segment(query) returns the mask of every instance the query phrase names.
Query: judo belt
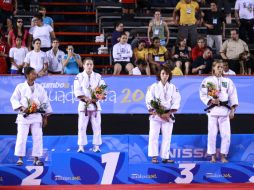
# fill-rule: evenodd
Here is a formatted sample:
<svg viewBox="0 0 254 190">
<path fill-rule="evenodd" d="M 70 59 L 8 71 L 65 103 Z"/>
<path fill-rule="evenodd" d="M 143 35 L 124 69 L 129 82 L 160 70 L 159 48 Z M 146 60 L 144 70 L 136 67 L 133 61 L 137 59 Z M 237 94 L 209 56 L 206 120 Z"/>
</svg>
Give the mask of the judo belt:
<svg viewBox="0 0 254 190">
<path fill-rule="evenodd" d="M 213 108 L 217 106 L 223 106 L 229 109 L 230 111 L 231 109 L 232 108 L 228 105 L 228 101 L 223 101 L 225 102 L 220 101 L 219 104 L 220 105 L 214 104 L 213 104 L 204 109 L 204 111 L 208 111 Z"/>
<path fill-rule="evenodd" d="M 97 116 L 97 110 L 98 108 L 96 103 L 94 102 L 90 103 L 93 104 L 95 107 L 95 113 L 96 111 L 95 116 L 96 118 Z M 87 109 L 89 105 L 88 104 L 85 108 L 85 116 L 88 116 L 88 110 Z"/>
<path fill-rule="evenodd" d="M 171 113 L 169 117 L 171 118 L 171 120 L 175 121 L 175 118 Z M 165 113 L 168 113 L 172 110 L 165 110 Z"/>
</svg>

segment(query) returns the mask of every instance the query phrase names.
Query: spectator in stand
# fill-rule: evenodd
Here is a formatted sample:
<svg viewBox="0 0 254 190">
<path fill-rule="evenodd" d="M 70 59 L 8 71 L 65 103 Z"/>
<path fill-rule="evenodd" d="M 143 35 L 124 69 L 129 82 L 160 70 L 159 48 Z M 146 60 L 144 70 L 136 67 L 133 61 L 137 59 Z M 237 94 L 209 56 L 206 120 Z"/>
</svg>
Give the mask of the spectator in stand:
<svg viewBox="0 0 254 190">
<path fill-rule="evenodd" d="M 23 47 L 27 47 L 28 45 L 28 34 L 29 36 L 28 30 L 24 28 L 24 26 L 23 19 L 21 18 L 17 18 L 12 30 L 9 32 L 8 37 L 8 43 L 10 47 L 15 47 L 16 45 L 16 39 L 17 37 L 21 37 L 22 41 L 22 45 Z"/>
<path fill-rule="evenodd" d="M 121 72 L 123 67 L 124 68 L 125 68 L 129 74 L 132 74 L 133 64 L 132 65 L 131 60 L 133 53 L 131 47 L 131 45 L 127 43 L 127 41 L 128 39 L 126 34 L 122 34 L 120 40 L 120 42 L 114 45 L 113 48 L 114 69 L 114 75 L 119 75 Z"/>
<path fill-rule="evenodd" d="M 227 24 L 231 24 L 232 20 L 231 22 L 231 1 L 230 4 L 228 0 L 217 0 L 216 4 L 217 4 L 218 11 L 221 12 L 225 15 L 226 15 L 226 19 L 225 20 Z M 213 2 L 216 0 L 204 0 L 206 5 L 206 6 L 210 7 L 211 2 Z M 234 0 L 233 0 L 234 2 L 236 1 Z M 223 7 L 223 11 L 222 9 Z"/>
<path fill-rule="evenodd" d="M 193 63 L 192 66 L 192 73 L 195 74 L 207 74 L 211 73 L 212 70 L 213 56 L 212 52 L 210 48 L 206 48 L 204 51 L 203 55 L 198 57 L 197 58 Z"/>
<path fill-rule="evenodd" d="M 207 28 L 207 45 L 212 48 L 213 46 L 214 45 L 215 45 L 216 53 L 217 54 L 219 55 L 222 44 L 222 37 L 225 36 L 225 19 L 224 15 L 220 12 L 218 10 L 217 5 L 215 0 L 210 2 L 210 11 L 208 11 L 205 15 L 204 20 L 204 24 Z"/>
<path fill-rule="evenodd" d="M 37 20 L 34 16 L 31 20 L 31 27 L 33 27 L 37 25 Z"/>
<path fill-rule="evenodd" d="M 172 75 L 175 76 L 183 76 L 183 73 L 180 66 L 173 62 L 173 64 L 170 60 L 169 63 L 169 67 L 171 70 Z"/>
<path fill-rule="evenodd" d="M 148 49 L 146 47 L 146 41 L 144 40 L 139 40 L 138 43 L 138 47 L 136 48 L 134 48 L 134 62 L 137 66 L 137 61 L 140 60 L 141 60 L 146 63 L 146 65 L 145 70 L 147 75 L 150 75 L 150 68 L 148 60 Z"/>
<path fill-rule="evenodd" d="M 135 14 L 134 12 L 136 1 L 137 0 L 119 0 L 119 1 L 122 5 L 122 19 L 128 19 L 133 18 Z"/>
<path fill-rule="evenodd" d="M 34 50 L 31 51 L 27 53 L 27 54 L 24 61 L 25 63 L 25 67 L 29 66 L 30 67 L 34 68 L 37 75 L 41 77 L 47 75 L 48 65 L 48 60 L 45 52 L 41 51 L 40 46 L 41 48 L 41 41 L 38 37 L 37 39 L 34 39 L 33 42 Z"/>
<path fill-rule="evenodd" d="M 191 53 L 191 57 L 194 62 L 195 60 L 198 56 L 202 56 L 204 51 L 206 47 L 205 41 L 204 38 L 199 38 L 197 41 L 197 45 L 192 49 Z"/>
<path fill-rule="evenodd" d="M 184 38 L 180 38 L 179 37 L 177 46 L 174 46 L 172 50 L 173 59 L 177 62 L 175 62 L 176 67 L 180 68 L 180 69 L 185 71 L 185 75 L 187 75 L 189 74 L 190 66 L 190 62 L 191 48 L 187 46 L 187 40 Z M 182 69 L 182 64 L 184 67 L 184 69 Z"/>
<path fill-rule="evenodd" d="M 126 37 L 129 37 L 129 32 L 124 32 L 124 26 L 122 22 L 116 22 L 115 25 L 115 29 L 112 34 L 112 40 L 111 38 L 112 46 L 113 46 L 119 42 L 122 34 L 124 33 L 128 36 Z"/>
<path fill-rule="evenodd" d="M 52 39 L 52 49 L 46 52 L 47 58 L 48 56 L 49 63 L 48 72 L 51 74 L 62 74 L 63 72 L 63 67 L 62 63 L 65 55 L 64 52 L 59 49 L 59 40 L 55 38 L 56 39 Z"/>
<path fill-rule="evenodd" d="M 235 72 L 236 74 L 240 74 L 240 70 L 239 55 L 244 52 L 246 51 L 249 52 L 249 50 L 248 46 L 243 40 L 239 39 L 239 34 L 237 30 L 236 29 L 232 29 L 230 33 L 231 34 L 231 38 L 225 41 L 224 42 L 220 51 L 221 55 L 221 56 L 224 60 L 228 62 L 229 66 L 229 68 Z"/>
<path fill-rule="evenodd" d="M 247 74 L 251 75 L 252 73 L 253 68 L 254 64 L 252 63 L 254 63 L 252 58 L 249 53 L 249 52 L 246 51 L 242 53 L 239 56 L 240 70 L 240 74 L 245 75 L 249 75 Z"/>
<path fill-rule="evenodd" d="M 10 49 L 9 54 L 10 60 L 12 65 L 11 68 L 10 73 L 13 74 L 22 74 L 22 70 L 25 64 L 24 61 L 25 58 L 27 53 L 28 53 L 28 49 L 25 47 L 23 46 L 22 48 L 22 38 L 18 36 L 17 35 L 15 42 L 16 40 L 16 45 Z"/>
<path fill-rule="evenodd" d="M 8 74 L 8 68 L 7 61 L 9 49 L 8 44 L 4 41 L 2 36 L 0 34 L 0 74 Z"/>
<path fill-rule="evenodd" d="M 66 49 L 67 53 L 64 57 L 62 62 L 63 64 L 63 66 L 64 74 L 68 74 L 72 75 L 76 74 L 75 75 L 79 73 L 79 66 L 80 68 L 82 67 L 82 63 L 81 58 L 79 54 L 74 53 L 74 47 L 72 45 L 68 45 Z"/>
<path fill-rule="evenodd" d="M 199 6 L 197 2 L 190 0 L 181 0 L 183 1 L 179 1 L 175 8 L 173 12 L 173 18 L 175 25 L 179 25 L 178 32 L 178 37 L 183 37 L 187 39 L 188 42 L 189 40 L 192 48 L 196 43 L 198 34 L 197 31 L 197 27 L 196 22 L 197 24 L 196 14 L 200 13 L 199 12 Z M 180 21 L 179 23 L 176 19 L 176 14 L 179 10 L 180 12 Z"/>
<path fill-rule="evenodd" d="M 154 38 L 155 37 L 159 37 L 161 41 L 160 40 L 161 45 L 166 46 L 168 44 L 170 36 L 170 33 L 167 25 L 165 21 L 162 20 L 161 15 L 161 11 L 157 10 L 156 10 L 154 14 L 154 18 L 150 21 L 147 32 L 147 36 L 150 44 L 151 44 L 151 39 Z M 151 38 L 150 34 L 152 33 L 152 38 Z M 165 35 L 165 31 L 166 33 L 166 38 Z"/>
<path fill-rule="evenodd" d="M 166 64 L 166 63 L 169 58 L 169 54 L 167 49 L 163 46 L 161 46 L 160 42 L 160 38 L 156 37 L 154 37 L 152 41 L 151 49 L 150 47 L 149 50 L 148 58 L 152 73 L 153 74 L 157 74 L 158 71 L 162 65 Z"/>
<path fill-rule="evenodd" d="M 136 68 L 135 66 L 132 70 L 132 75 L 142 75 L 142 73 L 144 73 L 146 71 L 147 63 L 146 61 L 140 59 L 136 61 Z"/>
<path fill-rule="evenodd" d="M 49 25 L 54 29 L 54 22 L 52 18 L 47 16 L 46 15 L 46 8 L 42 6 L 40 6 L 39 9 L 39 13 L 43 14 L 42 15 L 43 21 L 44 24 L 48 24 Z"/>
<path fill-rule="evenodd" d="M 35 14 L 36 22 L 37 22 L 35 26 L 31 28 L 30 27 L 29 34 L 29 44 L 28 48 L 31 48 L 31 44 L 32 40 L 38 38 L 40 39 L 42 43 L 41 46 L 41 50 L 46 52 L 47 51 L 51 48 L 51 39 L 55 38 L 55 34 L 52 27 L 50 25 L 42 23 L 42 14 L 40 13 L 36 15 Z"/>
<path fill-rule="evenodd" d="M 235 4 L 235 15 L 236 21 L 239 26 L 239 35 L 242 40 L 249 43 L 254 43 L 254 34 L 253 36 L 254 30 L 253 31 L 254 23 L 254 1 L 252 0 L 237 0 Z"/>
<path fill-rule="evenodd" d="M 229 70 L 229 66 L 227 62 L 225 60 L 223 63 L 223 75 L 236 75 L 236 73 L 230 69 Z"/>
<path fill-rule="evenodd" d="M 7 34 L 12 28 L 12 21 L 13 15 L 16 15 L 18 6 L 17 0 L 0 0 L 0 24 L 2 21 L 3 25 L 6 21 L 7 29 Z M 0 28 L 2 27 L 1 25 Z"/>
</svg>

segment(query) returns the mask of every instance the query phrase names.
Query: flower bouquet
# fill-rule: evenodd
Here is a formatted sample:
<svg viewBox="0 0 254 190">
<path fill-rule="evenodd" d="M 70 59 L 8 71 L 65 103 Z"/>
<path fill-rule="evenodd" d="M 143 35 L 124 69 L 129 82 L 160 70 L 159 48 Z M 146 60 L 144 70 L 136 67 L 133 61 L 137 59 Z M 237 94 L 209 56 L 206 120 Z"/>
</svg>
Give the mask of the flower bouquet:
<svg viewBox="0 0 254 190">
<path fill-rule="evenodd" d="M 86 102 L 85 105 L 85 113 L 86 117 L 88 115 L 87 112 L 87 111 L 89 104 L 93 104 L 95 107 L 97 112 L 97 105 L 96 103 L 97 101 L 106 99 L 107 91 L 106 92 L 107 88 L 107 85 L 99 85 L 101 86 L 97 86 L 95 89 L 95 90 L 90 89 L 92 101 L 90 102 Z"/>
<path fill-rule="evenodd" d="M 153 111 L 157 113 L 158 115 L 162 115 L 162 114 L 166 113 L 165 108 L 161 105 L 161 101 L 158 97 L 157 99 L 153 100 L 150 101 L 150 104 L 152 108 L 151 112 L 152 111 Z"/>
<path fill-rule="evenodd" d="M 161 101 L 158 97 L 157 99 L 153 100 L 150 101 L 150 104 L 152 108 L 152 109 L 148 111 L 153 113 L 151 114 L 155 114 L 156 116 L 156 114 L 162 119 L 168 122 L 169 120 L 169 118 L 174 121 L 175 119 L 175 118 L 170 112 L 170 110 L 166 110 L 164 106 L 162 104 L 161 106 Z M 165 114 L 167 115 L 162 115 Z"/>
<path fill-rule="evenodd" d="M 214 99 L 217 100 L 219 99 L 219 89 L 218 91 L 215 84 L 211 82 L 207 82 L 206 86 L 207 90 L 207 92 L 208 96 L 209 96 Z M 203 110 L 206 111 L 210 112 L 210 109 L 214 108 L 216 106 L 220 106 L 221 103 L 219 101 L 218 104 L 212 104 L 214 103 L 210 104 L 208 102 L 209 106 L 208 107 Z"/>
<path fill-rule="evenodd" d="M 95 89 L 92 93 L 92 99 L 96 100 L 99 101 L 97 100 L 102 100 L 106 99 L 107 91 L 106 93 L 107 85 L 101 85 L 95 88 Z"/>
<path fill-rule="evenodd" d="M 46 107 L 47 109 L 47 105 L 48 104 L 44 103 L 40 105 L 35 104 L 37 103 L 31 101 L 31 100 L 27 98 L 27 101 L 28 105 L 26 113 L 25 112 L 23 116 L 26 118 L 28 115 L 35 113 L 45 113 Z"/>
<path fill-rule="evenodd" d="M 208 90 L 208 96 L 213 97 L 211 98 L 217 99 L 219 94 L 219 91 L 217 89 L 215 84 L 211 82 L 207 82 L 206 87 Z"/>
</svg>

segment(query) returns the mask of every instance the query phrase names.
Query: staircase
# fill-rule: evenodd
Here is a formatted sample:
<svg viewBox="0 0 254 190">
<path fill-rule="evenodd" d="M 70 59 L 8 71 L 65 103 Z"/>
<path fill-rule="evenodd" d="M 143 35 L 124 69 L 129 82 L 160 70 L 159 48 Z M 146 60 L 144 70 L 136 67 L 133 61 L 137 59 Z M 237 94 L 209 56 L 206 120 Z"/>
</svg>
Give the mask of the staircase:
<svg viewBox="0 0 254 190">
<path fill-rule="evenodd" d="M 65 52 L 66 46 L 69 44 L 73 45 L 76 53 L 80 54 L 82 58 L 88 57 L 92 57 L 95 61 L 95 65 L 96 71 L 105 74 L 109 73 L 111 68 L 110 61 L 110 54 L 98 54 L 98 48 L 102 45 L 106 46 L 107 44 L 104 42 L 95 42 L 95 37 L 100 35 L 99 31 L 99 27 L 96 21 L 96 13 L 94 10 L 94 5 L 92 1 L 88 2 L 84 0 L 77 0 L 74 2 L 71 0 L 63 0 L 57 1 L 45 0 L 41 0 L 39 3 L 40 6 L 45 6 L 47 11 L 46 15 L 50 16 L 54 21 L 54 29 L 56 36 L 60 41 L 60 48 Z"/>
</svg>

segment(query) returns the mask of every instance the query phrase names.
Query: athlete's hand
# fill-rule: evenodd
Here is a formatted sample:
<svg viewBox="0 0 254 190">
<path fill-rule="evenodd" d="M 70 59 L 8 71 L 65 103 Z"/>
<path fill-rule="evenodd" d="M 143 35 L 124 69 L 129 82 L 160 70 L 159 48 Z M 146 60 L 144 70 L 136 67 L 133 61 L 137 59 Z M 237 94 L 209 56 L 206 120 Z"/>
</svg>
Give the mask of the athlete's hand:
<svg viewBox="0 0 254 190">
<path fill-rule="evenodd" d="M 231 109 L 229 116 L 230 119 L 233 119 L 234 118 L 235 110 L 236 109 Z"/>
<path fill-rule="evenodd" d="M 165 113 L 161 115 L 160 114 L 161 119 L 165 120 L 165 121 L 169 122 L 170 118 L 169 116 L 171 115 L 169 113 Z"/>
</svg>

